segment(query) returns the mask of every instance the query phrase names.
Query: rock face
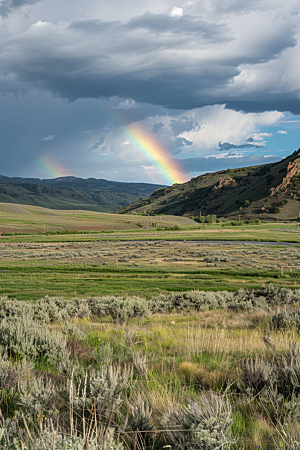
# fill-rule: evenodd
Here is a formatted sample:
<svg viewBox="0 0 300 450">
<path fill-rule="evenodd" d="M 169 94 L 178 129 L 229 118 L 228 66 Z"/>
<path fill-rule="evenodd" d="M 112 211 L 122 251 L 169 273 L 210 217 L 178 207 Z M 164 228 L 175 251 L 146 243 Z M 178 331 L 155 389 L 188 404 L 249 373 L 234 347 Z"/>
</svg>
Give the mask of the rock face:
<svg viewBox="0 0 300 450">
<path fill-rule="evenodd" d="M 286 175 L 278 186 L 274 187 L 269 190 L 270 196 L 272 196 L 278 192 L 285 193 L 291 181 L 292 177 L 293 177 L 300 174 L 300 159 L 298 158 L 293 161 L 290 162 L 287 167 L 287 171 Z M 298 150 L 298 157 L 300 152 Z"/>
<path fill-rule="evenodd" d="M 218 182 L 217 183 L 213 188 L 213 191 L 217 191 L 220 189 L 228 187 L 233 187 L 237 186 L 237 183 L 235 179 L 233 178 L 219 178 Z"/>
<path fill-rule="evenodd" d="M 300 149 L 288 157 L 276 163 L 271 164 L 233 169 L 201 175 L 184 184 L 178 184 L 155 191 L 150 197 L 143 199 L 119 209 L 116 213 L 163 214 L 169 214 L 198 217 L 200 212 L 204 215 L 212 214 L 221 217 L 243 218 L 280 219 L 297 219 L 300 212 Z"/>
</svg>

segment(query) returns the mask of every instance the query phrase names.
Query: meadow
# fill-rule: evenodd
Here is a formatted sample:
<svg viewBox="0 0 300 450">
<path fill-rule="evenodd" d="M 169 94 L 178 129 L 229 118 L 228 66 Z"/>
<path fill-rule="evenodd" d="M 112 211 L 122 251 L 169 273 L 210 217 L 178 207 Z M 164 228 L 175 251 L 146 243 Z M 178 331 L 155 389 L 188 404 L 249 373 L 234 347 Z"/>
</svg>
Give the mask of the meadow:
<svg viewBox="0 0 300 450">
<path fill-rule="evenodd" d="M 190 219 L 171 216 L 120 215 L 79 211 L 56 211 L 35 207 L 1 204 L 0 233 L 0 423 L 0 449 L 108 449 L 157 450 L 165 448 L 177 450 L 204 449 L 211 450 L 300 449 L 300 336 L 300 265 L 299 226 L 297 222 L 248 224 L 198 224 Z"/>
<path fill-rule="evenodd" d="M 300 444 L 299 415 L 300 347 L 299 339 L 300 317 L 299 308 L 300 292 L 269 286 L 254 290 L 241 290 L 236 293 L 195 291 L 177 294 L 159 295 L 149 300 L 133 297 L 89 297 L 83 300 L 56 298 L 44 298 L 32 303 L 2 298 L 0 302 L 0 337 L 1 355 L 0 372 L 2 427 L 0 435 L 2 448 L 9 449 L 128 449 L 249 449 L 298 449 Z"/>
</svg>

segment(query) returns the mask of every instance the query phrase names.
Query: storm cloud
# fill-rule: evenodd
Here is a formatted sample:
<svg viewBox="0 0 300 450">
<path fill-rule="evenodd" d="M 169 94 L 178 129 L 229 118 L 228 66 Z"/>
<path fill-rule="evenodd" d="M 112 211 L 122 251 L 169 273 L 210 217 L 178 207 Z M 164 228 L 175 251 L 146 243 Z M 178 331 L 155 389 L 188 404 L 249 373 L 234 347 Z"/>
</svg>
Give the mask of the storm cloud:
<svg viewBox="0 0 300 450">
<path fill-rule="evenodd" d="M 191 109 L 209 104 L 223 103 L 234 109 L 265 111 L 271 109 L 286 110 L 300 111 L 299 92 L 299 82 L 294 90 L 290 90 L 289 79 L 293 74 L 282 63 L 274 75 L 271 71 L 272 65 L 282 58 L 284 52 L 296 46 L 297 23 L 292 15 L 288 21 L 277 17 L 270 25 L 256 23 L 256 33 L 249 37 L 247 45 L 241 49 L 237 41 L 237 32 L 227 22 L 209 21 L 197 16 L 187 15 L 172 17 L 168 14 L 156 14 L 147 12 L 125 22 L 94 19 L 55 23 L 38 21 L 26 31 L 8 39 L 3 43 L 0 61 L 3 73 L 1 85 L 4 92 L 19 92 L 34 87 L 47 90 L 71 101 L 81 98 L 109 98 L 115 96 L 132 99 L 138 102 L 160 105 L 166 108 Z M 263 66 L 270 77 L 267 83 L 249 79 L 243 80 L 245 74 L 260 71 Z M 259 31 L 267 36 L 258 46 L 256 36 Z"/>
<path fill-rule="evenodd" d="M 219 146 L 218 147 L 219 151 L 227 151 L 233 149 L 243 149 L 258 148 L 262 148 L 262 145 L 244 143 L 237 145 L 225 142 L 223 143 L 219 142 Z M 250 138 L 246 140 L 248 141 L 253 139 L 251 138 Z"/>
<path fill-rule="evenodd" d="M 24 6 L 32 5 L 36 3 L 41 0 L 1 0 L 0 3 L 0 17 L 5 18 L 9 16 L 12 11 L 19 9 Z"/>
<path fill-rule="evenodd" d="M 3 175 L 48 177 L 49 171 L 41 161 L 46 158 L 63 173 L 84 177 L 100 177 L 114 180 L 158 182 L 164 184 L 168 178 L 151 155 L 151 149 L 147 152 L 140 142 L 135 148 L 128 135 L 128 129 L 138 127 L 171 158 L 176 158 L 186 179 L 198 172 L 217 170 L 277 160 L 298 148 L 300 111 L 299 20 L 300 8 L 298 0 L 248 0 L 193 0 L 175 4 L 172 0 L 125 0 L 78 1 L 70 0 L 0 0 L 0 132 L 1 138 L 0 167 Z"/>
</svg>

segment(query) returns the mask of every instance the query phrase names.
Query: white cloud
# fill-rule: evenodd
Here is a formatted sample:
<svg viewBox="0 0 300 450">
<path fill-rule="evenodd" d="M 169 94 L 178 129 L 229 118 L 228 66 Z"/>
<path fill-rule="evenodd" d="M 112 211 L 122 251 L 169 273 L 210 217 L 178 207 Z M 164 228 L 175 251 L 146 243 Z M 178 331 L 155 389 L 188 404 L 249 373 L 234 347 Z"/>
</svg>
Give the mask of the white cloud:
<svg viewBox="0 0 300 450">
<path fill-rule="evenodd" d="M 277 134 L 286 135 L 287 133 L 288 132 L 283 130 L 279 130 L 275 133 Z"/>
<path fill-rule="evenodd" d="M 133 121 L 149 132 L 173 155 L 210 156 L 223 147 L 218 143 L 225 143 L 232 144 L 232 152 L 226 151 L 226 155 L 232 158 L 246 153 L 255 151 L 258 144 L 262 150 L 266 142 L 264 138 L 272 136 L 272 133 L 260 132 L 261 127 L 274 126 L 285 114 L 275 111 L 260 113 L 246 113 L 225 109 L 225 105 L 214 105 L 173 114 L 170 110 L 168 113 L 148 117 L 142 120 Z M 111 129 L 106 135 L 102 144 L 120 158 L 127 159 L 129 154 L 133 155 L 134 148 L 130 144 L 123 127 Z M 241 145 L 241 149 L 235 152 L 234 147 Z M 144 155 L 139 156 L 144 162 Z M 216 157 L 222 157 L 223 152 Z"/>
<path fill-rule="evenodd" d="M 279 121 L 277 122 L 279 123 L 300 123 L 300 120 L 281 120 Z"/>
<path fill-rule="evenodd" d="M 256 133 L 252 135 L 253 140 L 256 141 L 264 141 L 265 137 L 271 137 L 272 135 L 272 133 Z"/>
<path fill-rule="evenodd" d="M 176 6 L 174 6 L 171 11 L 170 14 L 171 17 L 179 17 L 183 15 L 183 8 L 180 8 Z"/>
<path fill-rule="evenodd" d="M 138 107 L 137 106 L 135 101 L 131 99 L 126 99 L 126 100 L 121 102 L 116 106 L 111 107 L 114 109 L 121 109 L 128 110 L 134 108 Z"/>
<path fill-rule="evenodd" d="M 285 115 L 277 111 L 273 111 L 261 113 L 250 113 L 246 114 L 241 112 L 225 109 L 225 105 L 221 106 L 209 106 L 193 111 L 193 115 L 195 123 L 195 128 L 190 131 L 181 133 L 181 137 L 193 142 L 193 147 L 188 147 L 183 151 L 186 153 L 193 151 L 197 154 L 203 155 L 210 154 L 212 149 L 218 148 L 218 142 L 228 142 L 236 144 L 242 144 L 248 137 L 257 135 L 261 140 L 263 133 L 257 133 L 260 127 L 273 125 L 281 118 Z"/>
<path fill-rule="evenodd" d="M 240 158 L 244 157 L 244 152 L 240 151 L 235 151 L 233 152 L 224 152 L 217 154 L 212 154 L 206 157 L 207 158 L 214 158 L 218 159 L 229 158 Z"/>
<path fill-rule="evenodd" d="M 40 138 L 40 141 L 53 141 L 54 138 L 58 136 L 56 135 L 50 135 L 42 138 Z"/>
</svg>

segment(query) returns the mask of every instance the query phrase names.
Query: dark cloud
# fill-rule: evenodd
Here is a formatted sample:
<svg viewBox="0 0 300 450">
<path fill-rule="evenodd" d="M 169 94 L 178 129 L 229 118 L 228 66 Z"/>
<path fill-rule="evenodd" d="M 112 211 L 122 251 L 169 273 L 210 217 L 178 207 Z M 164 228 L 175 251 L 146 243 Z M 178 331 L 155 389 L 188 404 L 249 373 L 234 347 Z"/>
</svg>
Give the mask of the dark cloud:
<svg viewBox="0 0 300 450">
<path fill-rule="evenodd" d="M 105 142 L 106 134 L 103 134 L 98 140 L 98 141 L 89 148 L 88 151 L 93 151 L 98 150 L 101 145 Z"/>
<path fill-rule="evenodd" d="M 180 153 L 183 147 L 192 146 L 193 144 L 194 143 L 182 137 L 166 136 L 165 139 L 161 139 L 164 145 L 168 150 L 170 154 L 175 155 Z"/>
<path fill-rule="evenodd" d="M 207 22 L 200 18 L 187 15 L 179 18 L 175 18 L 165 14 L 155 14 L 148 12 L 140 16 L 136 16 L 125 23 L 119 21 L 105 22 L 100 19 L 75 21 L 70 24 L 69 28 L 82 31 L 87 34 L 98 34 L 102 35 L 106 32 L 114 31 L 118 35 L 130 35 L 131 32 L 136 32 L 142 36 L 142 42 L 145 42 L 144 36 L 148 38 L 153 37 L 157 40 L 168 35 L 168 46 L 171 42 L 170 37 L 175 38 L 175 43 L 179 43 L 178 36 L 182 37 L 192 35 L 200 43 L 204 41 L 210 43 L 221 40 L 224 41 L 233 39 L 230 33 L 230 27 L 226 24 L 219 24 Z M 139 45 L 138 41 L 135 45 Z"/>
<path fill-rule="evenodd" d="M 224 24 L 209 23 L 196 16 L 184 15 L 185 16 L 175 18 L 165 14 L 154 14 L 147 12 L 141 16 L 135 17 L 126 24 L 126 29 L 131 30 L 140 29 L 152 33 L 171 33 L 183 35 L 196 35 L 197 39 L 202 40 L 203 38 L 207 41 L 213 42 L 220 37 L 231 40 L 230 33 L 230 29 L 228 25 Z"/>
<path fill-rule="evenodd" d="M 165 14 L 153 14 L 147 13 L 123 23 L 119 21 L 106 22 L 99 20 L 87 20 L 75 21 L 68 25 L 37 22 L 28 31 L 6 41 L 3 46 L 0 61 L 3 70 L 2 83 L 2 91 L 16 93 L 34 86 L 47 90 L 71 101 L 81 98 L 107 98 L 115 96 L 174 109 L 191 109 L 210 104 L 226 103 L 236 109 L 248 110 L 248 103 L 252 108 L 262 111 L 276 103 L 277 109 L 290 110 L 290 100 L 294 109 L 300 109 L 300 101 L 295 92 L 276 94 L 276 87 L 271 83 L 255 96 L 251 92 L 240 94 L 238 88 L 234 86 L 234 81 L 241 72 L 241 64 L 256 64 L 273 60 L 285 49 L 295 45 L 294 26 L 284 25 L 265 42 L 258 46 L 250 46 L 234 54 L 226 47 L 235 41 L 235 35 L 226 24 L 208 22 L 198 17 L 188 15 L 175 18 Z M 282 101 L 274 102 L 282 95 Z"/>
<path fill-rule="evenodd" d="M 152 132 L 157 135 L 157 136 L 162 143 L 168 150 L 171 154 L 175 155 L 179 153 L 183 147 L 192 146 L 193 142 L 180 135 L 183 133 L 192 130 L 195 126 L 194 120 L 191 120 L 191 118 L 186 116 L 182 116 L 178 117 L 175 117 L 170 120 L 166 117 L 164 118 L 167 123 L 159 122 L 155 123 L 152 127 Z"/>
<path fill-rule="evenodd" d="M 32 5 L 36 3 L 41 0 L 1 0 L 0 3 L 0 17 L 5 18 L 9 16 L 12 11 L 20 8 L 24 6 Z"/>
<path fill-rule="evenodd" d="M 189 117 L 182 116 L 181 118 L 180 116 L 180 120 L 176 119 L 172 119 L 170 123 L 170 125 L 174 133 L 177 135 L 181 134 L 181 133 L 190 131 L 194 129 L 196 124 L 194 120 L 193 120 Z"/>
<path fill-rule="evenodd" d="M 179 138 L 178 138 L 180 142 L 181 140 L 181 146 L 189 146 L 193 145 L 193 142 L 190 141 L 184 138 Z"/>
<path fill-rule="evenodd" d="M 158 123 L 156 123 L 153 127 L 152 129 L 153 133 L 157 133 L 163 126 L 164 128 L 164 124 L 160 122 Z"/>
<path fill-rule="evenodd" d="M 260 148 L 260 149 L 264 146 L 260 145 L 254 144 L 245 144 L 247 143 L 237 145 L 225 142 L 223 143 L 219 142 L 218 147 L 219 145 L 219 151 L 227 151 L 231 149 L 243 149 L 256 148 Z M 250 138 L 246 140 L 249 141 L 249 139 L 254 139 Z"/>
<path fill-rule="evenodd" d="M 257 95 L 257 98 L 249 100 L 249 99 L 241 97 L 241 100 L 228 100 L 226 104 L 226 109 L 232 109 L 237 111 L 241 111 L 251 113 L 259 113 L 262 111 L 288 111 L 296 115 L 300 115 L 300 107 L 299 92 L 288 92 L 282 93 L 266 92 L 262 92 L 260 99 Z"/>
<path fill-rule="evenodd" d="M 242 157 L 236 157 L 232 156 L 223 158 L 210 157 L 206 158 L 188 158 L 184 160 L 175 160 L 188 172 L 202 172 L 217 171 L 237 168 L 270 163 L 276 162 L 282 159 L 275 156 L 266 156 L 250 154 Z"/>
</svg>

